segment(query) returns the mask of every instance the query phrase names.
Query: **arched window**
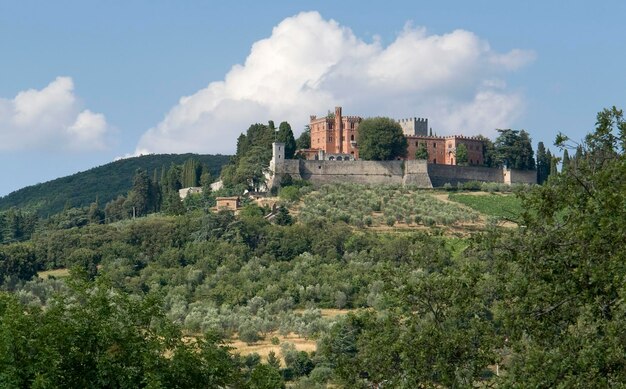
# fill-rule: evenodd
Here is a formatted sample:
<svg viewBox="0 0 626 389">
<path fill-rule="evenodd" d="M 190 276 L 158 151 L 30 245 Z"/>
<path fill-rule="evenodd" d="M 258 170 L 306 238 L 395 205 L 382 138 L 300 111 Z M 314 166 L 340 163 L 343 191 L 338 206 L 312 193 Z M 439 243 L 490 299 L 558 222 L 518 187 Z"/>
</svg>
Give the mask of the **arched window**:
<svg viewBox="0 0 626 389">
<path fill-rule="evenodd" d="M 354 135 L 351 135 L 351 141 L 354 141 Z"/>
<path fill-rule="evenodd" d="M 342 161 L 342 157 L 340 156 L 339 156 L 335 159 L 338 161 Z"/>
<path fill-rule="evenodd" d="M 329 158 L 330 161 L 333 161 L 334 159 L 333 155 L 332 157 L 331 155 Z"/>
</svg>

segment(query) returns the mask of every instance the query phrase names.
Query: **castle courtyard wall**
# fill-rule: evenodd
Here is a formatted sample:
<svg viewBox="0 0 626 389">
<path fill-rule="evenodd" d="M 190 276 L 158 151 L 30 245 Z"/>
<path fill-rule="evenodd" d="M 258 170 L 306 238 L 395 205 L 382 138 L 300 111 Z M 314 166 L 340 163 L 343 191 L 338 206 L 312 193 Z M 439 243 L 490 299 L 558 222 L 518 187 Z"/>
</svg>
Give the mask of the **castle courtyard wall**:
<svg viewBox="0 0 626 389">
<path fill-rule="evenodd" d="M 344 182 L 366 184 L 403 184 L 404 170 L 404 161 L 320 161 L 302 160 L 300 163 L 300 174 L 303 179 L 308 180 L 315 185 Z"/>
<path fill-rule="evenodd" d="M 504 183 L 503 174 L 503 170 L 499 168 L 495 168 L 472 166 L 468 166 L 429 164 L 428 167 L 428 174 L 431 180 L 433 187 L 441 187 L 447 183 L 454 185 L 471 181 L 493 182 L 500 183 Z"/>
</svg>

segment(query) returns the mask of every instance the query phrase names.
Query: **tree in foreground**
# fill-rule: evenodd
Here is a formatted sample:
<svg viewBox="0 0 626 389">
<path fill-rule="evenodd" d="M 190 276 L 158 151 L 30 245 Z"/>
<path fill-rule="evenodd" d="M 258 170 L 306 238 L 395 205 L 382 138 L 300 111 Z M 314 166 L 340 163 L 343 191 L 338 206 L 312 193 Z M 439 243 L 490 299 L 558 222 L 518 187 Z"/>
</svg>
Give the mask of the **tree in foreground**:
<svg viewBox="0 0 626 389">
<path fill-rule="evenodd" d="M 481 256 L 498 269 L 496 285 L 501 285 L 495 294 L 502 294 L 495 318 L 503 325 L 501 330 L 509 342 L 509 356 L 504 360 L 506 373 L 501 387 L 621 387 L 626 380 L 626 344 L 623 337 L 626 332 L 626 290 L 624 283 L 626 248 L 623 243 L 626 229 L 626 158 L 626 124 L 621 119 L 622 111 L 613 107 L 599 112 L 596 130 L 585 137 L 575 169 L 566 169 L 549 180 L 547 185 L 536 187 L 524 197 L 524 228 L 513 232 L 486 246 Z M 557 147 L 577 148 L 561 134 L 557 139 Z"/>
<path fill-rule="evenodd" d="M 385 117 L 377 117 L 365 119 L 359 124 L 357 140 L 360 158 L 366 160 L 393 160 L 399 158 L 406 157 L 408 144 L 406 139 L 403 134 L 401 126 L 393 119 Z"/>
<path fill-rule="evenodd" d="M 196 388 L 241 387 L 241 375 L 237 359 L 231 356 L 227 347 L 223 346 L 218 338 L 210 334 L 186 342 L 179 329 L 166 320 L 157 300 L 149 296 L 140 299 L 116 291 L 104 282 L 90 284 L 73 278 L 68 291 L 62 292 L 44 309 L 20 304 L 15 297 L 7 294 L 0 294 L 0 386 L 6 387 L 113 388 Z"/>
</svg>

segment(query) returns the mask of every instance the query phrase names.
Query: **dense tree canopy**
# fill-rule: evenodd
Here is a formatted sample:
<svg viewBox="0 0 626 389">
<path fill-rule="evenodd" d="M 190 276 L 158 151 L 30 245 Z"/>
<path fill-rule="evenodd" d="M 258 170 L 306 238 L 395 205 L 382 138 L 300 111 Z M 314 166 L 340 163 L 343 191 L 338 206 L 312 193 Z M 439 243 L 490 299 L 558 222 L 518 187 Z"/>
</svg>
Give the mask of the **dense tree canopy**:
<svg viewBox="0 0 626 389">
<path fill-rule="evenodd" d="M 296 141 L 296 148 L 299 149 L 307 149 L 311 147 L 310 127 L 307 125 L 304 130 L 301 134 Z"/>
<path fill-rule="evenodd" d="M 494 144 L 495 152 L 495 161 L 498 166 L 506 166 L 513 169 L 528 170 L 535 169 L 535 164 L 534 153 L 532 147 L 531 140 L 528 133 L 524 130 L 498 129 L 499 134 Z"/>
<path fill-rule="evenodd" d="M 400 126 L 396 121 L 390 118 L 381 117 L 364 119 L 359 126 L 357 142 L 359 149 L 359 155 L 361 159 L 368 160 L 391 160 L 406 156 L 408 144 Z"/>
</svg>

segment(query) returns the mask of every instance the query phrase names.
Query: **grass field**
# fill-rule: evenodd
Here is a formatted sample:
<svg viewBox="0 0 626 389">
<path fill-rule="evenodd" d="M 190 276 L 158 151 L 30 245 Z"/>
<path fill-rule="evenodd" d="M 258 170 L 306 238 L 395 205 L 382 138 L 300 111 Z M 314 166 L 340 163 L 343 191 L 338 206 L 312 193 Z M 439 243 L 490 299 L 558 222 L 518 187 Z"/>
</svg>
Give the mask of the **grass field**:
<svg viewBox="0 0 626 389">
<path fill-rule="evenodd" d="M 514 195 L 490 194 L 481 195 L 465 194 L 459 194 L 455 193 L 449 195 L 449 200 L 463 204 L 485 215 L 510 220 L 516 220 L 523 210 L 520 199 Z"/>
</svg>

